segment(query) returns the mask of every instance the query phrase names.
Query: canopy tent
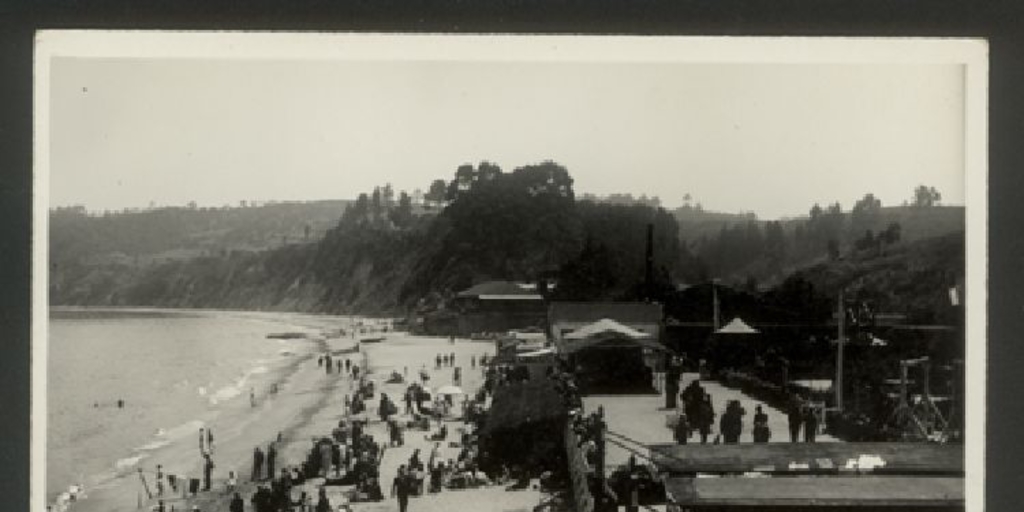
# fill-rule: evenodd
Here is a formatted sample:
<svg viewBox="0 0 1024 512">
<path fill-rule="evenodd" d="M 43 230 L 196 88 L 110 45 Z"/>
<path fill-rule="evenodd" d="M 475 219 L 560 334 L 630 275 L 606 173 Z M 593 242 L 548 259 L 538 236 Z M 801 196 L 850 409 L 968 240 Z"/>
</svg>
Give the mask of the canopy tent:
<svg viewBox="0 0 1024 512">
<path fill-rule="evenodd" d="M 655 341 L 651 335 L 627 326 L 610 319 L 605 318 L 586 325 L 564 335 L 560 343 L 559 351 L 564 354 L 569 354 L 580 350 L 597 346 L 638 346 L 654 350 L 667 351 L 666 347 Z"/>
<path fill-rule="evenodd" d="M 715 334 L 756 334 L 760 332 L 747 324 L 740 318 L 737 317 L 730 322 L 715 332 Z"/>
</svg>

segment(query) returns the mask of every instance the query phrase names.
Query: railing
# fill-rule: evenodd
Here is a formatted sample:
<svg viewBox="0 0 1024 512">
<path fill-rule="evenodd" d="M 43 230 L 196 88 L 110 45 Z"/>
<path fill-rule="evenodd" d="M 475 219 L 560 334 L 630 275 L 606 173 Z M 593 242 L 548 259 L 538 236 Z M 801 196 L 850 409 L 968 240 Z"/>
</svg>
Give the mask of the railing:
<svg viewBox="0 0 1024 512">
<path fill-rule="evenodd" d="M 588 477 L 588 466 L 580 446 L 580 439 L 572 426 L 571 418 L 566 423 L 564 440 L 565 439 L 570 480 L 571 480 L 573 501 L 576 512 L 594 512 L 594 500 L 589 488 Z"/>
</svg>

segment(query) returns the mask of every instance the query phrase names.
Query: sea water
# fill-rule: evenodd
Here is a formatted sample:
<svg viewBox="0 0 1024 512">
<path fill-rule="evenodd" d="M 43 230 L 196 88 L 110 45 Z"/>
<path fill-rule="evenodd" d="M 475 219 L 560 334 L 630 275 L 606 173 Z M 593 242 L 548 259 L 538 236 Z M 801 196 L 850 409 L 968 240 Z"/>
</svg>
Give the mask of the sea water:
<svg viewBox="0 0 1024 512">
<path fill-rule="evenodd" d="M 186 437 L 198 437 L 199 427 L 215 424 L 218 414 L 226 408 L 247 406 L 250 390 L 265 392 L 267 376 L 281 370 L 297 358 L 310 353 L 317 345 L 308 339 L 267 339 L 267 335 L 274 332 L 304 330 L 314 337 L 317 330 L 303 315 L 157 310 L 54 309 L 50 312 L 47 371 L 46 494 L 48 502 L 71 485 L 82 485 L 87 492 L 133 474 L 151 452 Z"/>
</svg>

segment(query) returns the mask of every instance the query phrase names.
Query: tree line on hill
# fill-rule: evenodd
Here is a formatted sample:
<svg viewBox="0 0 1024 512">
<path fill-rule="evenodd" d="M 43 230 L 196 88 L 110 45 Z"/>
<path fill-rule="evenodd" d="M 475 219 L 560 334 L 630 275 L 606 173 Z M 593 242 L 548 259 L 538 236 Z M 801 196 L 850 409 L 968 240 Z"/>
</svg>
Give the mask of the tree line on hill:
<svg viewBox="0 0 1024 512">
<path fill-rule="evenodd" d="M 125 272 L 123 260 L 79 267 L 75 272 L 51 268 L 51 295 L 55 303 L 289 309 L 358 313 L 425 311 L 442 308 L 455 293 L 483 281 L 497 279 L 558 284 L 551 290 L 543 289 L 551 298 L 573 300 L 635 300 L 670 296 L 683 283 L 700 283 L 716 277 L 744 282 L 778 276 L 817 260 L 827 261 L 830 241 L 845 251 L 884 253 L 909 233 L 924 233 L 939 219 L 939 231 L 951 230 L 960 211 L 936 216 L 937 191 L 929 203 L 888 210 L 869 194 L 847 214 L 836 204 L 823 209 L 815 205 L 807 219 L 761 222 L 749 214 L 734 215 L 700 212 L 720 226 L 695 237 L 698 213 L 689 203 L 685 212 L 665 210 L 657 199 L 624 195 L 576 197 L 573 178 L 565 167 L 550 161 L 520 167 L 508 172 L 487 161 L 459 166 L 450 180 L 434 179 L 420 200 L 386 185 L 360 195 L 342 208 L 335 204 L 333 226 L 308 243 L 247 251 L 208 252 Z M 106 240 L 142 221 L 132 215 L 169 216 L 178 222 L 203 224 L 183 211 L 93 218 L 90 222 L 53 222 L 62 228 L 50 232 L 55 259 L 82 252 L 81 237 Z M 646 226 L 654 225 L 654 283 L 645 282 Z M 170 223 L 164 243 L 184 245 L 182 231 Z M 117 244 L 108 240 L 99 245 L 111 250 Z"/>
</svg>

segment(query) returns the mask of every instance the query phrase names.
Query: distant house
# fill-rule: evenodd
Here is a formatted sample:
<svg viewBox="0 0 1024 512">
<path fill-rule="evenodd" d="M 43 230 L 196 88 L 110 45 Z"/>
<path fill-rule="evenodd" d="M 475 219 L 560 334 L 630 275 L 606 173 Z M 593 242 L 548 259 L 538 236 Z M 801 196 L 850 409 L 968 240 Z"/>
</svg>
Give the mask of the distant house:
<svg viewBox="0 0 1024 512">
<path fill-rule="evenodd" d="M 454 300 L 454 308 L 458 315 L 458 333 L 463 336 L 486 332 L 504 332 L 509 330 L 543 326 L 546 318 L 546 308 L 544 298 L 533 285 L 506 281 L 487 281 L 473 286 L 458 293 Z"/>
<path fill-rule="evenodd" d="M 587 393 L 610 392 L 653 392 L 653 373 L 659 366 L 664 357 L 664 350 L 657 350 L 651 347 L 660 347 L 663 328 L 663 310 L 660 304 L 633 302 L 552 302 L 548 309 L 548 321 L 551 337 L 565 359 L 575 371 L 581 390 Z M 565 349 L 574 345 L 565 338 L 569 333 L 607 319 L 649 336 L 642 342 L 605 333 L 598 342 L 579 345 L 585 347 L 580 349 Z"/>
</svg>

